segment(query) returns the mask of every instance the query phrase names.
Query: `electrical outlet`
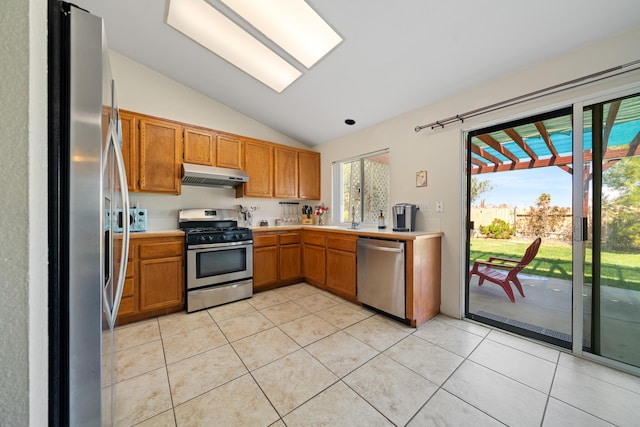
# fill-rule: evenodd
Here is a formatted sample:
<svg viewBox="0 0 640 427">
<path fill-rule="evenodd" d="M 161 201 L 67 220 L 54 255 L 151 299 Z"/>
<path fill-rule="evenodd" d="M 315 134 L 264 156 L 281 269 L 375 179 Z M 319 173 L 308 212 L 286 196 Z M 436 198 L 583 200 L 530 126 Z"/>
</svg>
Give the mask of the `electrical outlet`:
<svg viewBox="0 0 640 427">
<path fill-rule="evenodd" d="M 444 213 L 444 208 L 443 203 L 442 201 L 437 201 L 436 204 L 436 212 L 442 213 L 443 211 Z"/>
</svg>

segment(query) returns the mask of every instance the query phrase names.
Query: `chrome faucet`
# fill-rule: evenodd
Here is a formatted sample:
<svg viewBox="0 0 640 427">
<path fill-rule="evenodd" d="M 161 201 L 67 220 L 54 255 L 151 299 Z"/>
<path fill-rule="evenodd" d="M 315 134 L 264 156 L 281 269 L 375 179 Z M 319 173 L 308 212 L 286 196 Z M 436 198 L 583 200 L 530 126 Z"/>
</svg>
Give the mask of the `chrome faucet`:
<svg viewBox="0 0 640 427">
<path fill-rule="evenodd" d="M 359 222 L 356 222 L 355 217 L 355 206 L 352 206 L 352 217 L 351 228 L 355 230 L 356 228 L 357 230 L 360 224 Z"/>
</svg>

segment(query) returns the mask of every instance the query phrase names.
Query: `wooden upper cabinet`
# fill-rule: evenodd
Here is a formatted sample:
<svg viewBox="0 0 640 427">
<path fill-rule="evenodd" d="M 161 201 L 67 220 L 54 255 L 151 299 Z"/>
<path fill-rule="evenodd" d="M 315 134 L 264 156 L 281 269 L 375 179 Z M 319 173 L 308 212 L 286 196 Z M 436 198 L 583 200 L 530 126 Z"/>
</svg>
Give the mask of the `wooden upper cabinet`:
<svg viewBox="0 0 640 427">
<path fill-rule="evenodd" d="M 321 176 L 320 171 L 320 153 L 301 151 L 298 154 L 299 182 L 298 183 L 298 198 L 303 199 L 316 200 L 320 200 L 321 196 L 320 185 L 320 180 Z"/>
<path fill-rule="evenodd" d="M 178 123 L 149 118 L 139 118 L 139 184 L 138 189 L 142 191 L 162 193 L 180 194 L 181 188 L 181 173 L 180 168 L 182 159 L 181 138 L 182 126 Z"/>
<path fill-rule="evenodd" d="M 241 137 L 229 134 L 218 133 L 216 137 L 216 166 L 237 169 L 243 169 L 242 158 L 243 142 Z"/>
<path fill-rule="evenodd" d="M 127 182 L 129 191 L 137 191 L 138 181 L 138 161 L 137 138 L 137 118 L 133 114 L 121 111 L 120 116 L 122 132 L 122 152 L 125 166 Z"/>
<path fill-rule="evenodd" d="M 164 119 L 124 110 L 120 110 L 122 129 L 122 146 L 129 191 L 174 194 L 181 194 L 181 170 L 183 162 L 218 167 L 245 170 L 250 180 L 236 189 L 236 197 L 266 197 L 271 198 L 320 200 L 320 153 L 305 150 L 179 122 Z M 104 108 L 102 116 L 104 138 L 108 128 L 108 110 Z"/>
<path fill-rule="evenodd" d="M 238 196 L 251 197 L 273 197 L 273 145 L 251 140 L 245 140 L 244 145 L 244 169 L 249 177 L 249 181 L 238 188 L 236 192 Z"/>
<path fill-rule="evenodd" d="M 274 182 L 275 180 L 274 195 L 277 198 L 298 198 L 298 151 L 294 149 L 289 149 L 278 146 L 274 148 Z"/>
<path fill-rule="evenodd" d="M 183 127 L 184 150 L 183 154 L 185 163 L 190 163 L 211 166 L 216 166 L 216 142 L 215 133 L 212 131 L 204 129 L 192 127 Z"/>
</svg>

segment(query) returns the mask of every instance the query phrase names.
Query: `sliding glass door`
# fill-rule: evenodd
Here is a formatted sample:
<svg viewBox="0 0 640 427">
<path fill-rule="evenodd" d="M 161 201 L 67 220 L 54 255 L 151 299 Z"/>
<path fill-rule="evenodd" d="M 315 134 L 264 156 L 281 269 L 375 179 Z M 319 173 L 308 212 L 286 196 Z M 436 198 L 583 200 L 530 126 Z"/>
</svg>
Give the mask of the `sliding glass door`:
<svg viewBox="0 0 640 427">
<path fill-rule="evenodd" d="M 573 165 L 572 142 L 572 108 L 559 110 L 470 132 L 467 139 L 468 161 L 468 217 L 469 221 L 468 256 L 469 275 L 466 288 L 466 317 L 513 332 L 569 348 L 572 342 L 572 183 Z"/>
<path fill-rule="evenodd" d="M 589 267 L 584 270 L 584 347 L 585 351 L 624 363 L 640 367 L 640 95 L 628 97 L 590 105 L 584 108 L 583 119 L 583 185 L 585 197 L 584 210 L 587 214 L 589 224 L 585 228 L 587 240 L 583 263 Z"/>
<path fill-rule="evenodd" d="M 470 132 L 467 136 L 468 231 L 467 260 L 468 274 L 465 290 L 465 317 L 519 334 L 640 368 L 640 94 L 620 98 L 559 110 Z M 537 238 L 541 238 L 540 247 L 534 247 Z"/>
</svg>

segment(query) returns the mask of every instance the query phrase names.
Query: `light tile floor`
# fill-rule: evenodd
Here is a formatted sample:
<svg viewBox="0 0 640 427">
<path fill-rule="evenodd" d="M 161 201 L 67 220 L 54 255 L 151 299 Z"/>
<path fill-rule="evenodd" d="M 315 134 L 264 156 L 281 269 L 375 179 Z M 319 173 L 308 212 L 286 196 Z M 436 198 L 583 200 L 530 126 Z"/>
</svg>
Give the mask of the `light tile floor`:
<svg viewBox="0 0 640 427">
<path fill-rule="evenodd" d="M 178 313 L 117 328 L 118 361 L 116 368 L 116 425 L 168 426 L 465 426 L 639 426 L 640 379 L 539 344 L 468 322 L 439 315 L 416 330 L 303 283 L 299 284 L 257 294 L 253 298 L 191 314 Z"/>
</svg>

